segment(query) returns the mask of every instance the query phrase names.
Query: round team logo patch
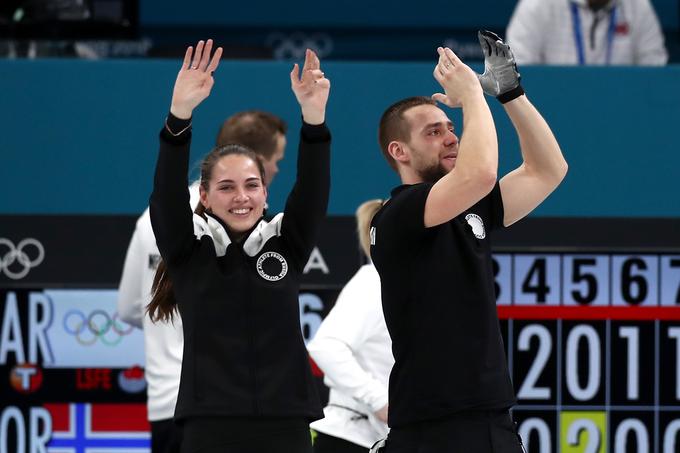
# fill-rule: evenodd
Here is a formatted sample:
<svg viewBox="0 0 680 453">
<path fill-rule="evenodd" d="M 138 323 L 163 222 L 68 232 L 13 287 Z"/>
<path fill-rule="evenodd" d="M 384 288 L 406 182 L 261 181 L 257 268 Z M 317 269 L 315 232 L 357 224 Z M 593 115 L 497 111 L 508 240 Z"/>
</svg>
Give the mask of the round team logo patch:
<svg viewBox="0 0 680 453">
<path fill-rule="evenodd" d="M 284 278 L 288 270 L 288 265 L 283 256 L 275 252 L 265 252 L 257 260 L 256 266 L 258 274 L 264 279 L 270 281 L 278 281 Z"/>
<path fill-rule="evenodd" d="M 481 218 L 477 214 L 470 214 L 466 215 L 465 219 L 472 229 L 473 233 L 477 239 L 485 239 L 485 231 L 484 224 Z"/>
</svg>

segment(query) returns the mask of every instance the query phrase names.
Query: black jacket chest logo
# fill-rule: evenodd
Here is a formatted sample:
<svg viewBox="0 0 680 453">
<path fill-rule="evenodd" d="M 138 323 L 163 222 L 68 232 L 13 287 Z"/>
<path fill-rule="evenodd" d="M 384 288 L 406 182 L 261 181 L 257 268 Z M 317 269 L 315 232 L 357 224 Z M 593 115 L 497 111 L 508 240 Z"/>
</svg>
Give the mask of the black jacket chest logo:
<svg viewBox="0 0 680 453">
<path fill-rule="evenodd" d="M 270 281 L 278 281 L 284 278 L 288 271 L 288 263 L 282 255 L 276 252 L 264 252 L 258 259 L 256 263 L 256 268 L 259 275 L 264 279 Z"/>
<path fill-rule="evenodd" d="M 481 217 L 475 214 L 471 213 L 465 216 L 465 219 L 471 228 L 473 233 L 477 239 L 484 239 L 486 237 L 484 223 Z"/>
</svg>

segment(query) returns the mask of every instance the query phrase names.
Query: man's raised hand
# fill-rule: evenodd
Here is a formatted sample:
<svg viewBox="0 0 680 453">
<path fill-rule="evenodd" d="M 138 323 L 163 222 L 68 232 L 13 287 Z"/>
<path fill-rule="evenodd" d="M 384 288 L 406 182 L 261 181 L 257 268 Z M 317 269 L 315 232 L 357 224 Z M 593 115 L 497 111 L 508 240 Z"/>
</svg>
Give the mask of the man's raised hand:
<svg viewBox="0 0 680 453">
<path fill-rule="evenodd" d="M 477 79 L 474 71 L 461 61 L 451 49 L 439 47 L 437 51 L 439 55 L 439 60 L 433 72 L 434 76 L 446 93 L 434 93 L 431 98 L 450 107 L 458 107 L 463 105 L 466 99 L 472 96 L 483 96 Z"/>
<path fill-rule="evenodd" d="M 485 70 L 483 74 L 478 76 L 480 82 L 485 93 L 489 95 L 499 97 L 500 102 L 505 102 L 502 96 L 507 95 L 513 99 L 524 93 L 520 86 L 520 75 L 517 69 L 514 57 L 510 48 L 499 36 L 492 32 L 484 30 L 478 31 L 478 37 L 482 51 L 484 55 Z M 515 92 L 520 93 L 514 97 Z"/>
</svg>

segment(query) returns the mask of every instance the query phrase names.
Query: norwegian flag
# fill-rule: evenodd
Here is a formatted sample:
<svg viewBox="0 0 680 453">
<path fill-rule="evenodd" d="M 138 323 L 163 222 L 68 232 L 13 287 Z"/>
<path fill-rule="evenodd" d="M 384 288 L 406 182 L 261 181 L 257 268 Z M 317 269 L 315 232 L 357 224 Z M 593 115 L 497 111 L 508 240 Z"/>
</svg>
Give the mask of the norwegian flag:
<svg viewBox="0 0 680 453">
<path fill-rule="evenodd" d="M 47 446 L 47 453 L 148 453 L 150 449 L 150 427 L 146 417 L 146 407 L 142 404 L 104 404 L 73 403 L 69 404 L 44 404 L 51 416 L 52 424 L 52 437 Z"/>
</svg>

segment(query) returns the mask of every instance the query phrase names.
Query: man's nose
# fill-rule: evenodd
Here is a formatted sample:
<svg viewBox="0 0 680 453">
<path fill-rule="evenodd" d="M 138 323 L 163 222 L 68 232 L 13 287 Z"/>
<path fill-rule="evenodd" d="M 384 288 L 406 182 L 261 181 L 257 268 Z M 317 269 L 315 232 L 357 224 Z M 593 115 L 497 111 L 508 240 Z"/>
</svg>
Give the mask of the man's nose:
<svg viewBox="0 0 680 453">
<path fill-rule="evenodd" d="M 456 145 L 459 141 L 459 140 L 456 134 L 450 131 L 449 132 L 445 139 L 445 145 L 448 146 L 452 146 Z"/>
</svg>

